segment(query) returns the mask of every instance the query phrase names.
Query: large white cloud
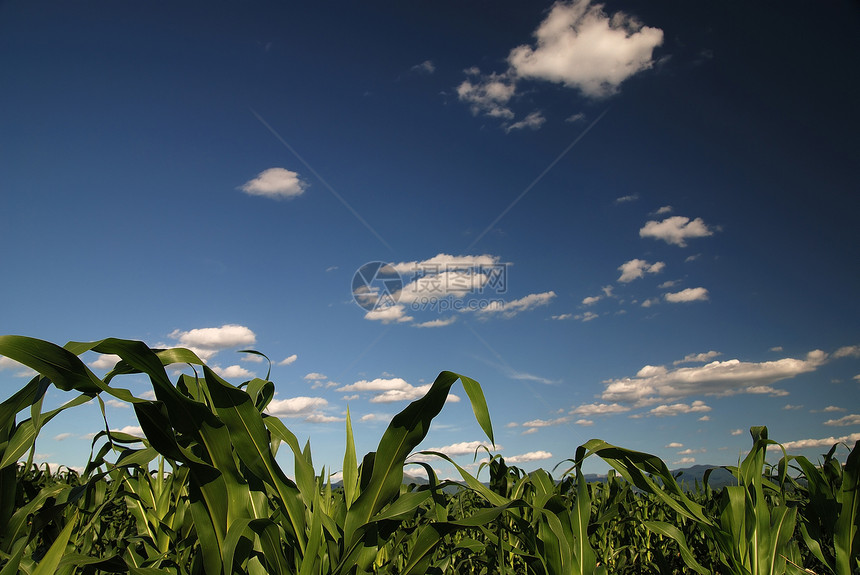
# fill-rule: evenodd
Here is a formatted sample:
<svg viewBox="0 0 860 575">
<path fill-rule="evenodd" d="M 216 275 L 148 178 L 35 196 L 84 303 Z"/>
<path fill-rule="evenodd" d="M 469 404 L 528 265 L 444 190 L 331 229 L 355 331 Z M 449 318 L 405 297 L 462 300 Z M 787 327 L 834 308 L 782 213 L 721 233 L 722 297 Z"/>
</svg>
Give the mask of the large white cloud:
<svg viewBox="0 0 860 575">
<path fill-rule="evenodd" d="M 517 455 L 505 457 L 506 463 L 520 463 L 543 460 L 549 459 L 553 457 L 551 452 L 543 450 L 539 450 Z"/>
<path fill-rule="evenodd" d="M 856 414 L 850 414 L 837 419 L 833 419 L 825 421 L 823 425 L 835 426 L 860 425 L 860 415 Z"/>
<path fill-rule="evenodd" d="M 805 373 L 815 371 L 827 359 L 827 354 L 819 350 L 808 353 L 805 359 L 786 358 L 774 361 L 759 362 L 743 362 L 737 359 L 711 362 L 703 366 L 678 368 L 670 370 L 663 366 L 645 366 L 633 377 L 609 380 L 601 396 L 601 400 L 628 404 L 651 405 L 667 398 L 680 398 L 698 395 L 729 395 L 737 393 L 770 393 L 774 395 L 785 394 L 783 390 L 761 387 Z"/>
<path fill-rule="evenodd" d="M 785 442 L 780 444 L 788 451 L 808 448 L 828 448 L 838 443 L 845 443 L 852 447 L 854 442 L 860 441 L 860 433 L 854 433 L 848 435 L 837 437 L 832 436 L 818 439 L 804 439 Z M 771 445 L 767 447 L 769 451 L 780 451 L 779 445 Z"/>
<path fill-rule="evenodd" d="M 686 240 L 691 238 L 706 237 L 713 235 L 713 231 L 707 226 L 701 218 L 692 219 L 682 216 L 673 216 L 660 221 L 648 221 L 639 231 L 640 237 L 650 237 L 656 239 L 662 240 L 668 243 L 682 247 L 686 246 Z"/>
<path fill-rule="evenodd" d="M 605 403 L 593 403 L 589 404 L 583 404 L 573 408 L 570 413 L 588 416 L 603 415 L 609 415 L 627 412 L 631 410 L 631 406 L 623 405 L 616 403 L 607 404 Z"/>
<path fill-rule="evenodd" d="M 303 194 L 309 185 L 301 179 L 297 173 L 283 168 L 270 168 L 259 173 L 256 178 L 253 178 L 239 188 L 247 194 L 280 199 L 290 199 Z"/>
<path fill-rule="evenodd" d="M 272 400 L 266 408 L 266 412 L 277 417 L 282 417 L 301 418 L 306 421 L 316 423 L 324 423 L 343 420 L 340 418 L 336 418 L 326 415 L 324 412 L 328 406 L 328 402 L 325 398 L 317 397 L 298 396 L 292 398 Z"/>
<path fill-rule="evenodd" d="M 589 0 L 575 0 L 571 2 L 556 2 L 535 33 L 537 43 L 535 47 L 525 45 L 514 48 L 507 59 L 519 77 L 547 80 L 578 89 L 586 96 L 601 97 L 615 93 L 622 82 L 631 76 L 653 66 L 652 55 L 654 48 L 662 44 L 664 34 L 660 29 L 644 26 L 632 17 L 622 12 L 617 12 L 610 17 L 603 10 L 602 5 L 590 5 Z"/>
</svg>

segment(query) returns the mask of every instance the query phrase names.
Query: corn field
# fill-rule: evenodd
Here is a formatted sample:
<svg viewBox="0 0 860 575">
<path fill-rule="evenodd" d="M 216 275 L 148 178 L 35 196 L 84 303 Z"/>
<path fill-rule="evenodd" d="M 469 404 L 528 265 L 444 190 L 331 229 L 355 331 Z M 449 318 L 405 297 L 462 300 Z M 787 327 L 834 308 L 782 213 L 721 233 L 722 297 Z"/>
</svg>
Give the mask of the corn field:
<svg viewBox="0 0 860 575">
<path fill-rule="evenodd" d="M 661 459 L 594 439 L 574 449 L 556 476 L 542 469 L 528 473 L 491 454 L 481 467 L 490 473 L 485 484 L 442 453 L 421 452 L 447 460 L 459 471 L 461 481 L 441 481 L 428 463 L 406 461 L 427 434 L 433 418 L 441 412 L 452 385 L 462 383 L 476 419 L 491 445 L 495 438 L 482 386 L 466 376 L 441 372 L 426 395 L 393 417 L 375 450 L 358 459 L 348 414 L 342 485 L 333 486 L 325 469 L 315 470 L 311 453 L 280 420 L 265 413 L 275 389 L 268 377 L 231 386 L 188 349 L 151 349 L 141 342 L 113 339 L 62 346 L 22 336 L 1 336 L 0 354 L 31 368 L 39 374 L 0 405 L 0 575 L 72 573 L 189 574 L 463 574 L 723 573 L 732 575 L 860 573 L 860 495 L 857 488 L 860 451 L 855 443 L 843 465 L 835 458 L 836 445 L 817 463 L 784 452 L 776 466 L 766 463 L 767 448 L 780 448 L 763 427 L 751 427 L 752 447 L 737 467 L 728 467 L 735 484 L 716 490 L 705 481 L 691 490 L 682 487 Z M 41 428 L 61 412 L 96 399 L 104 412 L 105 398 L 129 403 L 144 433 L 141 438 L 104 428 L 94 437 L 91 457 L 82 473 L 32 464 L 35 442 Z M 97 377 L 78 356 L 88 351 L 117 355 L 122 359 L 105 377 Z M 118 383 L 128 374 L 146 374 L 157 399 L 138 398 Z M 612 468 L 605 481 L 587 483 L 581 469 L 585 459 L 597 456 Z M 430 480 L 426 485 L 404 484 L 404 465 L 422 465 Z M 283 443 L 293 452 L 295 478 L 288 478 L 274 458 Z M 43 410 L 43 398 L 52 386 L 70 397 L 60 408 Z M 190 364 L 196 373 L 170 381 L 165 366 Z"/>
</svg>

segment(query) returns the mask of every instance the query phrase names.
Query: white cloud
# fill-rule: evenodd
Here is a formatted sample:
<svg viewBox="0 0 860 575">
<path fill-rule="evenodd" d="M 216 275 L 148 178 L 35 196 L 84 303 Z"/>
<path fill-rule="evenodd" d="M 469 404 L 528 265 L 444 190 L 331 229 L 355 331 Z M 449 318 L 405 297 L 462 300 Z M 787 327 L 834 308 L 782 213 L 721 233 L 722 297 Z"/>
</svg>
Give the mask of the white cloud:
<svg viewBox="0 0 860 575">
<path fill-rule="evenodd" d="M 156 395 L 154 391 L 152 390 L 148 390 L 141 393 L 139 397 L 143 399 L 154 400 L 156 399 Z"/>
<path fill-rule="evenodd" d="M 773 388 L 773 386 L 765 385 L 748 386 L 744 391 L 745 393 L 756 394 L 766 394 L 770 395 L 774 397 L 781 397 L 789 395 L 787 391 L 780 389 Z"/>
<path fill-rule="evenodd" d="M 671 213 L 673 210 L 672 206 L 668 205 L 659 208 L 655 213 L 657 215 L 662 215 L 667 213 Z"/>
<path fill-rule="evenodd" d="M 849 435 L 838 437 L 830 437 L 818 439 L 804 439 L 785 442 L 781 445 L 788 451 L 807 448 L 819 448 L 823 447 L 828 448 L 837 443 L 846 443 L 850 446 L 855 442 L 860 440 L 860 433 L 854 433 Z M 779 450 L 779 445 L 771 445 L 767 448 L 774 451 Z"/>
<path fill-rule="evenodd" d="M 123 401 L 116 399 L 109 399 L 105 401 L 105 404 L 115 408 L 125 409 L 129 409 L 130 405 Z"/>
<path fill-rule="evenodd" d="M 687 448 L 677 453 L 679 455 L 691 455 L 701 453 L 705 453 L 706 449 L 702 448 L 698 449 Z"/>
<path fill-rule="evenodd" d="M 622 12 L 616 12 L 610 17 L 603 10 L 601 5 L 590 6 L 588 0 L 574 0 L 570 2 L 556 2 L 545 19 L 534 33 L 537 42 L 535 47 L 524 45 L 513 48 L 507 61 L 519 77 L 546 80 L 580 90 L 584 95 L 595 98 L 608 96 L 616 92 L 622 82 L 631 76 L 652 66 L 652 53 L 654 48 L 662 44 L 663 34 L 661 30 L 643 25 L 634 18 Z"/>
<path fill-rule="evenodd" d="M 590 311 L 586 311 L 585 313 L 574 316 L 574 319 L 579 320 L 583 322 L 587 322 L 595 319 L 599 317 L 599 314 Z"/>
<path fill-rule="evenodd" d="M 669 404 L 660 405 L 650 410 L 649 414 L 658 417 L 676 416 L 681 414 L 701 412 L 708 412 L 712 409 L 701 400 L 697 400 L 689 404 L 678 403 L 669 405 Z"/>
<path fill-rule="evenodd" d="M 567 122 L 573 123 L 585 120 L 586 117 L 584 113 L 580 112 L 581 113 L 577 113 L 573 114 L 564 120 Z"/>
<path fill-rule="evenodd" d="M 66 433 L 61 433 L 54 436 L 52 440 L 59 441 L 63 441 L 70 438 L 74 436 L 72 433 L 64 432 Z"/>
<path fill-rule="evenodd" d="M 603 298 L 603 296 L 588 296 L 590 297 L 586 297 L 582 300 L 582 304 L 587 306 L 595 304 Z"/>
<path fill-rule="evenodd" d="M 852 415 L 847 415 L 838 419 L 833 419 L 825 421 L 823 425 L 834 426 L 860 425 L 860 415 L 856 414 L 850 414 Z"/>
<path fill-rule="evenodd" d="M 600 398 L 607 401 L 646 405 L 657 403 L 664 398 L 680 398 L 695 395 L 727 395 L 750 392 L 762 392 L 761 387 L 805 373 L 814 371 L 827 359 L 827 354 L 819 350 L 808 353 L 806 359 L 783 358 L 779 360 L 756 363 L 737 360 L 715 361 L 702 366 L 680 368 L 668 370 L 663 366 L 645 366 L 635 376 L 605 381 L 606 387 Z M 765 392 L 772 393 L 774 389 Z"/>
<path fill-rule="evenodd" d="M 242 354 L 241 361 L 251 363 L 262 363 L 265 361 L 263 357 L 255 354 L 246 353 Z"/>
<path fill-rule="evenodd" d="M 432 384 L 428 384 L 416 387 L 410 386 L 404 389 L 395 389 L 389 390 L 375 396 L 370 399 L 370 403 L 387 403 L 401 401 L 411 401 L 422 398 L 431 388 Z M 454 403 L 460 401 L 460 397 L 454 394 L 449 393 L 446 401 Z"/>
<path fill-rule="evenodd" d="M 783 351 L 783 347 L 781 346 L 770 347 L 769 351 L 775 352 L 779 352 Z"/>
<path fill-rule="evenodd" d="M 336 388 L 340 392 L 383 391 L 403 389 L 407 389 L 413 387 L 402 378 L 392 378 L 386 379 L 382 378 L 378 378 L 373 380 L 360 380 L 352 384 Z"/>
<path fill-rule="evenodd" d="M 534 434 L 539 432 L 538 428 L 529 428 L 525 430 L 520 434 L 522 435 L 529 435 Z"/>
<path fill-rule="evenodd" d="M 658 285 L 659 290 L 660 289 L 667 289 L 673 287 L 679 283 L 679 281 L 677 280 L 668 280 Z"/>
<path fill-rule="evenodd" d="M 451 316 L 447 318 L 441 318 L 420 323 L 414 324 L 415 327 L 422 328 L 444 327 L 445 326 L 450 325 L 456 321 L 456 316 Z"/>
<path fill-rule="evenodd" d="M 325 375 L 320 373 L 314 372 L 310 372 L 304 376 L 304 379 L 310 381 L 319 381 L 329 379 Z"/>
<path fill-rule="evenodd" d="M 615 403 L 610 404 L 602 403 L 592 403 L 590 404 L 584 404 L 574 408 L 569 412 L 572 414 L 578 414 L 587 416 L 604 415 L 609 415 L 622 413 L 630 411 L 631 407 Z"/>
<path fill-rule="evenodd" d="M 276 365 L 284 366 L 289 365 L 293 363 L 297 360 L 297 356 L 298 355 L 294 354 L 277 363 L 279 364 Z"/>
<path fill-rule="evenodd" d="M 649 308 L 655 305 L 659 304 L 660 301 L 659 298 L 654 297 L 656 298 L 650 298 L 645 300 L 641 303 L 641 307 L 648 308 Z"/>
<path fill-rule="evenodd" d="M 856 358 L 860 358 L 860 345 L 854 345 L 852 346 L 845 346 L 838 349 L 833 353 L 833 358 L 851 357 Z"/>
<path fill-rule="evenodd" d="M 430 60 L 426 60 L 412 67 L 411 70 L 417 72 L 427 74 L 433 74 L 436 69 L 434 63 Z"/>
<path fill-rule="evenodd" d="M 405 315 L 405 306 L 398 304 L 379 308 L 367 312 L 363 318 L 374 321 L 380 321 L 384 324 L 388 324 L 394 322 L 400 323 L 412 321 L 414 317 Z"/>
<path fill-rule="evenodd" d="M 253 345 L 256 341 L 256 336 L 253 331 L 244 326 L 232 324 L 226 324 L 220 327 L 200 328 L 187 331 L 175 330 L 169 335 L 172 339 L 176 339 L 181 347 L 185 347 L 194 352 L 203 360 L 208 360 L 220 350 L 232 347 Z"/>
<path fill-rule="evenodd" d="M 492 445 L 482 441 L 466 441 L 440 447 L 431 447 L 421 450 L 440 452 L 450 457 L 454 457 L 464 455 L 474 455 L 477 451 L 483 447 L 491 449 Z M 501 445 L 496 445 L 495 451 L 501 451 L 502 449 Z"/>
<path fill-rule="evenodd" d="M 145 437 L 142 428 L 139 426 L 128 425 L 118 429 L 112 429 L 109 431 L 114 432 L 127 434 L 139 437 Z"/>
<path fill-rule="evenodd" d="M 744 432 L 744 430 L 742 429 L 736 429 L 731 431 L 731 435 L 734 436 L 742 435 Z"/>
<path fill-rule="evenodd" d="M 549 420 L 536 419 L 525 422 L 521 425 L 524 427 L 534 427 L 534 428 L 555 426 L 563 424 L 568 422 L 570 418 L 564 417 L 561 417 Z"/>
<path fill-rule="evenodd" d="M 539 110 L 527 115 L 524 119 L 509 125 L 506 129 L 508 133 L 514 130 L 529 128 L 533 130 L 537 130 L 545 123 L 546 119 Z"/>
<path fill-rule="evenodd" d="M 290 199 L 302 195 L 308 187 L 307 183 L 300 179 L 298 173 L 281 168 L 271 168 L 259 173 L 256 178 L 250 180 L 240 187 L 242 191 L 250 195 L 263 196 L 278 199 Z"/>
<path fill-rule="evenodd" d="M 344 417 L 335 416 L 331 416 L 320 413 L 311 413 L 305 417 L 304 421 L 314 423 L 330 423 L 341 422 L 346 421 Z"/>
<path fill-rule="evenodd" d="M 696 462 L 696 459 L 693 457 L 684 457 L 676 461 L 675 461 L 671 464 L 676 465 L 692 464 Z"/>
<path fill-rule="evenodd" d="M 574 422 L 576 425 L 585 426 L 591 426 L 595 423 L 593 422 L 595 421 L 583 418 L 579 419 Z"/>
<path fill-rule="evenodd" d="M 785 410 L 797 410 L 803 408 L 803 405 L 797 405 L 787 404 L 782 408 Z"/>
<path fill-rule="evenodd" d="M 658 273 L 663 270 L 665 266 L 665 262 L 657 262 L 653 264 L 641 259 L 633 259 L 619 266 L 618 270 L 622 271 L 622 275 L 616 280 L 623 283 L 628 283 L 640 278 L 644 277 L 645 273 Z"/>
<path fill-rule="evenodd" d="M 648 221 L 643 228 L 639 230 L 640 237 L 649 237 L 662 240 L 670 244 L 678 245 L 685 248 L 687 239 L 692 238 L 705 237 L 713 235 L 713 231 L 711 231 L 701 218 L 697 218 L 691 221 L 690 218 L 682 216 L 672 216 L 660 222 L 654 221 Z"/>
<path fill-rule="evenodd" d="M 705 415 L 698 418 L 699 421 L 710 421 L 710 416 Z"/>
<path fill-rule="evenodd" d="M 112 369 L 121 359 L 118 355 L 110 354 L 100 354 L 97 359 L 87 365 L 96 369 L 101 369 L 108 370 Z"/>
<path fill-rule="evenodd" d="M 708 300 L 708 295 L 709 293 L 707 289 L 702 287 L 698 287 L 694 288 L 688 288 L 681 291 L 680 292 L 668 293 L 664 295 L 665 300 L 672 303 L 676 303 L 698 301 L 704 301 Z"/>
<path fill-rule="evenodd" d="M 0 356 L 0 371 L 8 369 L 11 370 L 17 370 L 14 377 L 27 377 L 31 378 L 37 374 L 37 372 L 10 358 L 4 356 Z"/>
<path fill-rule="evenodd" d="M 528 452 L 523 454 L 506 457 L 506 463 L 520 463 L 543 460 L 552 458 L 552 453 L 547 451 L 540 450 L 538 451 Z"/>
<path fill-rule="evenodd" d="M 306 418 L 313 414 L 320 414 L 322 410 L 328 407 L 328 401 L 321 397 L 315 397 L 299 396 L 291 398 L 272 400 L 266 408 L 266 412 L 273 416 L 282 417 L 301 417 Z"/>
<path fill-rule="evenodd" d="M 502 303 L 494 301 L 487 307 L 478 310 L 478 313 L 490 315 L 489 314 L 499 313 L 506 318 L 510 318 L 524 311 L 528 311 L 548 304 L 557 296 L 554 291 L 532 294 L 522 298 Z"/>
<path fill-rule="evenodd" d="M 821 411 L 825 412 L 842 412 L 847 411 L 846 408 L 831 405 L 826 407 Z"/>
<path fill-rule="evenodd" d="M 614 200 L 614 203 L 617 204 L 627 203 L 635 201 L 639 199 L 639 194 L 630 194 L 632 195 L 627 195 L 619 197 Z"/>
<path fill-rule="evenodd" d="M 565 320 L 574 318 L 573 314 L 569 313 L 563 313 L 565 314 L 552 315 L 550 319 L 562 321 Z"/>
<path fill-rule="evenodd" d="M 682 443 L 675 442 L 671 442 L 664 447 L 669 448 L 680 448 L 684 446 Z"/>
<path fill-rule="evenodd" d="M 683 359 L 674 361 L 673 364 L 676 365 L 684 363 L 702 363 L 707 362 L 721 355 L 721 353 L 716 351 L 712 350 L 704 353 L 692 354 L 686 355 Z"/>
<path fill-rule="evenodd" d="M 508 74 L 495 74 L 484 75 L 476 68 L 472 68 L 466 71 L 472 78 L 465 79 L 456 89 L 459 100 L 469 103 L 473 115 L 483 114 L 492 117 L 507 119 L 512 119 L 515 115 L 508 107 L 508 103 L 514 95 L 516 88 L 515 80 Z"/>
<path fill-rule="evenodd" d="M 213 371 L 223 378 L 228 380 L 231 379 L 241 379 L 239 378 L 249 379 L 255 377 L 254 373 L 238 365 L 232 365 L 225 368 L 217 367 L 219 366 L 213 367 Z"/>
</svg>

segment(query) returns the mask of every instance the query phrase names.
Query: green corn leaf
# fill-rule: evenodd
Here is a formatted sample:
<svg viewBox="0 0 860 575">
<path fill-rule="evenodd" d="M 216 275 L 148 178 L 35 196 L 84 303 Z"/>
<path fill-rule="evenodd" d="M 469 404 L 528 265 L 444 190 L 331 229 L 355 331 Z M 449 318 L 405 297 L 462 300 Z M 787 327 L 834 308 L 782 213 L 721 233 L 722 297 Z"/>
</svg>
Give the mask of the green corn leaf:
<svg viewBox="0 0 860 575">
<path fill-rule="evenodd" d="M 358 496 L 359 480 L 358 467 L 349 407 L 347 407 L 346 420 L 346 445 L 343 463 L 343 484 L 346 508 L 349 509 Z"/>
<path fill-rule="evenodd" d="M 854 445 L 847 458 L 843 471 L 840 495 L 841 501 L 841 508 L 834 532 L 834 544 L 836 556 L 836 571 L 838 575 L 850 575 L 852 571 L 852 566 L 858 563 L 857 559 L 860 554 L 860 480 L 860 441 L 854 443 Z"/>
<path fill-rule="evenodd" d="M 59 564 L 66 552 L 66 549 L 75 526 L 77 518 L 77 512 L 72 517 L 68 519 L 67 523 L 42 559 L 38 564 L 37 568 L 33 571 L 32 575 L 55 575 Z"/>
<path fill-rule="evenodd" d="M 403 476 L 403 465 L 407 456 L 424 438 L 429 430 L 432 419 L 439 414 L 444 405 L 451 387 L 462 376 L 445 370 L 438 376 L 425 396 L 413 402 L 393 418 L 382 438 L 376 451 L 372 474 L 366 487 L 362 485 L 362 491 L 348 511 L 344 527 L 344 535 L 347 541 L 352 541 L 354 533 L 393 498 L 398 494 Z M 473 411 L 482 427 L 492 440 L 492 428 L 489 422 L 486 403 L 476 390 L 477 383 L 470 379 L 468 394 L 472 403 Z"/>
<path fill-rule="evenodd" d="M 705 568 L 696 560 L 687 543 L 685 536 L 678 527 L 669 523 L 656 521 L 646 521 L 644 524 L 648 529 L 658 534 L 671 538 L 678 544 L 682 559 L 688 567 L 703 575 L 710 575 L 710 571 Z"/>
</svg>

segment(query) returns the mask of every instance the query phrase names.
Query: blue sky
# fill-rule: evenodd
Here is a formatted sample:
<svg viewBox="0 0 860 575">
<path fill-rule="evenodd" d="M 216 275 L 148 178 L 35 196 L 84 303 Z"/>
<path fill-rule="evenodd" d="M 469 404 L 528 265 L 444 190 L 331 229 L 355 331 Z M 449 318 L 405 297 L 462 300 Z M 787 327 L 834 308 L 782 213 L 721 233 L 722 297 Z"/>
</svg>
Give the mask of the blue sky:
<svg viewBox="0 0 860 575">
<path fill-rule="evenodd" d="M 0 332 L 63 342 L 119 337 L 195 349 L 235 384 L 267 370 L 236 350 L 252 347 L 272 357 L 277 396 L 271 408 L 301 439 L 310 438 L 316 465 L 340 469 L 346 407 L 350 409 L 361 454 L 374 448 L 388 420 L 446 369 L 476 378 L 487 393 L 500 454 L 525 468 L 552 467 L 592 437 L 657 454 L 675 468 L 695 463 L 732 464 L 749 444 L 748 427 L 763 424 L 793 451 L 815 458 L 837 440 L 860 440 L 860 293 L 857 174 L 860 86 L 857 3 L 782 3 L 779 11 L 749 3 L 432 2 L 340 4 L 60 3 L 8 1 L 0 4 L 0 246 Z M 90 404 L 51 421 L 37 444 L 38 460 L 80 466 L 101 423 L 98 408 Z M 482 436 L 460 386 L 422 447 L 441 448 L 467 465 Z M 400 287 L 383 299 L 380 280 L 354 284 L 355 271 L 372 262 L 383 262 Z M 0 383 L 4 398 L 26 382 L 27 371 L 0 357 Z M 129 408 L 107 405 L 108 422 L 115 430 L 137 425 Z M 113 360 L 93 354 L 84 358 L 96 373 L 105 373 Z M 143 396 L 148 382 L 132 378 L 125 385 Z M 442 476 L 454 474 L 449 465 L 436 462 Z M 52 390 L 47 407 L 65 401 Z"/>
</svg>

